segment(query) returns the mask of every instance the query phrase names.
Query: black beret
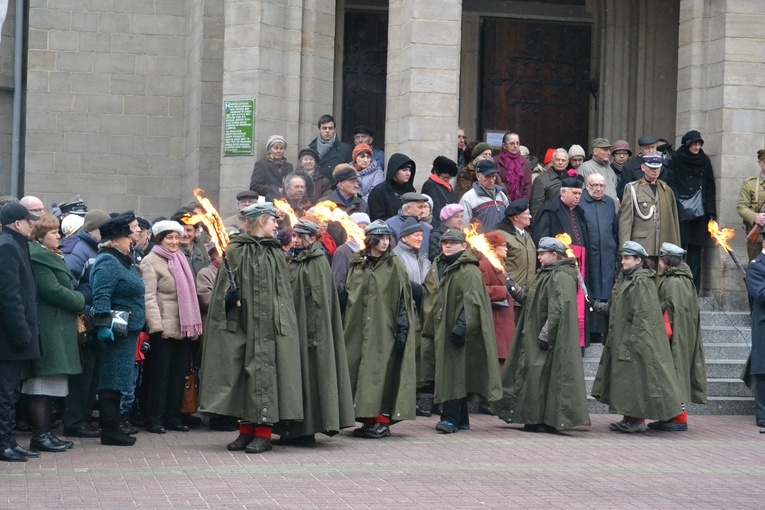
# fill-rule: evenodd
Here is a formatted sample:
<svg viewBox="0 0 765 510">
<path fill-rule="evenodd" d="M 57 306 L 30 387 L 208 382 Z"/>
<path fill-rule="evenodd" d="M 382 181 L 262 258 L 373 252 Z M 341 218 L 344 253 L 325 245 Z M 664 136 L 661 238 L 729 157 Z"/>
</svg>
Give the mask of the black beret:
<svg viewBox="0 0 765 510">
<path fill-rule="evenodd" d="M 525 198 L 520 198 L 509 203 L 504 212 L 505 216 L 514 216 L 522 213 L 529 208 L 529 200 Z"/>
</svg>

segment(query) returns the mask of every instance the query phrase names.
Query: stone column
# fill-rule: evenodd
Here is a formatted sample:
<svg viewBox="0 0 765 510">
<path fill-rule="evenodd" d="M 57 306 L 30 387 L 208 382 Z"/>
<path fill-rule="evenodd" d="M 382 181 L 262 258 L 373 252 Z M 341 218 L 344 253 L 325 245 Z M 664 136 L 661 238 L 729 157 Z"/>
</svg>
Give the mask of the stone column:
<svg viewBox="0 0 765 510">
<path fill-rule="evenodd" d="M 224 8 L 225 24 L 223 61 L 223 100 L 234 99 L 255 99 L 255 126 L 254 131 L 255 155 L 251 157 L 221 157 L 220 182 L 220 209 L 224 215 L 236 210 L 235 196 L 238 191 L 248 188 L 254 163 L 265 156 L 265 143 L 270 135 L 279 134 L 286 137 L 288 144 L 287 159 L 292 161 L 297 157 L 301 55 L 300 51 L 303 10 L 303 1 L 280 3 L 264 0 L 227 0 Z M 219 114 L 223 116 L 223 104 L 219 108 Z"/>
<path fill-rule="evenodd" d="M 704 138 L 704 151 L 710 156 L 715 173 L 717 189 L 718 222 L 723 226 L 734 228 L 736 235 L 731 244 L 741 261 L 746 265 L 747 260 L 742 222 L 736 211 L 736 203 L 743 178 L 758 174 L 756 151 L 765 147 L 765 86 L 761 80 L 765 70 L 765 35 L 762 31 L 765 21 L 765 5 L 760 2 L 701 0 L 682 0 L 680 6 L 677 113 L 677 140 L 689 129 L 698 129 Z M 746 293 L 741 275 L 722 248 L 710 247 L 706 252 L 704 290 L 714 295 L 717 305 L 726 308 L 747 309 Z"/>
<path fill-rule="evenodd" d="M 456 158 L 456 134 L 458 119 L 462 0 L 389 0 L 388 70 L 386 115 L 386 158 L 396 152 L 404 153 L 414 160 L 418 167 L 415 184 L 418 189 L 427 177 L 433 161 L 438 154 Z"/>
</svg>

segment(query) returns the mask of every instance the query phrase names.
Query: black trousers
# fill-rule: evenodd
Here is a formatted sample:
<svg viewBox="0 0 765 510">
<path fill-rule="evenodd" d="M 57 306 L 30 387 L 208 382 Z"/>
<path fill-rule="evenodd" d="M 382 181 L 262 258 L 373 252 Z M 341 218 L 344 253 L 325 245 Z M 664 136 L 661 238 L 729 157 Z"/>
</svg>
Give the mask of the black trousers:
<svg viewBox="0 0 765 510">
<path fill-rule="evenodd" d="M 98 344 L 84 344 L 81 350 L 82 374 L 68 376 L 69 392 L 65 399 L 64 410 L 62 419 L 65 430 L 71 430 L 78 429 L 90 423 L 90 419 L 94 407 L 98 384 Z"/>
<path fill-rule="evenodd" d="M 765 422 L 765 375 L 752 375 L 753 380 L 755 404 L 755 416 L 757 424 Z"/>
<path fill-rule="evenodd" d="M 459 399 L 446 401 L 442 405 L 441 420 L 450 422 L 458 427 L 464 427 L 469 426 L 469 419 L 467 398 L 463 398 Z"/>
<path fill-rule="evenodd" d="M 14 428 L 16 424 L 16 403 L 20 395 L 21 372 L 24 361 L 0 361 L 0 449 L 11 448 L 17 446 Z"/>
<path fill-rule="evenodd" d="M 151 348 L 144 363 L 144 375 L 143 384 L 146 390 L 146 418 L 149 425 L 174 424 L 181 424 L 181 407 L 186 373 L 191 359 L 191 341 L 187 339 L 180 340 L 174 339 L 163 339 L 158 336 L 152 335 L 151 341 Z"/>
<path fill-rule="evenodd" d="M 687 251 L 685 258 L 686 262 L 690 269 L 692 274 L 697 293 L 700 294 L 701 280 L 702 250 L 702 246 L 698 245 L 685 244 L 681 247 Z"/>
</svg>

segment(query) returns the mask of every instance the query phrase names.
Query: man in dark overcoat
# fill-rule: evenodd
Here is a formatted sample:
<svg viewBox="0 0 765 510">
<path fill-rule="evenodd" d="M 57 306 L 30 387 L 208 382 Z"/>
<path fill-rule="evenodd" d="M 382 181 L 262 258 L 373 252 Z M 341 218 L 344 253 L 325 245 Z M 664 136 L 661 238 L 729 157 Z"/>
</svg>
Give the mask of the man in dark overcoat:
<svg viewBox="0 0 765 510">
<path fill-rule="evenodd" d="M 605 177 L 597 173 L 589 174 L 579 205 L 584 215 L 589 237 L 588 254 L 588 288 L 590 300 L 609 301 L 615 279 L 617 256 L 618 220 L 613 199 L 605 194 Z M 607 323 L 602 314 L 588 312 L 588 330 L 591 341 L 601 342 L 607 330 Z"/>
<path fill-rule="evenodd" d="M 22 368 L 27 361 L 41 358 L 41 342 L 38 328 L 36 294 L 36 289 L 29 256 L 28 239 L 32 229 L 32 222 L 39 219 L 19 203 L 6 204 L 0 213 L 2 228 L 0 235 L 0 460 L 12 462 L 23 462 L 40 454 L 25 449 L 17 444 L 14 431 L 16 417 L 15 406 L 19 396 L 20 379 Z"/>
<path fill-rule="evenodd" d="M 765 427 L 765 321 L 765 282 L 765 240 L 762 244 L 763 250 L 755 259 L 751 261 L 747 268 L 745 282 L 753 308 L 751 314 L 752 325 L 751 330 L 751 348 L 749 368 L 755 400 L 755 415 L 757 427 Z"/>
</svg>

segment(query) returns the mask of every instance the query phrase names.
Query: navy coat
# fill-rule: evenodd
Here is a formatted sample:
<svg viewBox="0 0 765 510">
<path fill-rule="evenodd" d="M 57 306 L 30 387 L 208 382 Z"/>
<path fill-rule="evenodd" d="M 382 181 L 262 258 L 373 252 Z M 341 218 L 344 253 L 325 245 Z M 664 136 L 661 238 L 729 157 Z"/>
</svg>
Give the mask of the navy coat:
<svg viewBox="0 0 765 510">
<path fill-rule="evenodd" d="M 41 358 L 42 349 L 38 326 L 36 287 L 31 266 L 27 237 L 7 228 L 0 232 L 0 361 L 21 361 Z"/>
<path fill-rule="evenodd" d="M 582 195 L 579 205 L 583 213 L 586 222 L 589 241 L 587 248 L 588 276 L 589 276 L 588 289 L 590 296 L 597 299 L 606 300 L 610 298 L 615 279 L 618 245 L 618 218 L 615 212 L 614 200 L 606 194 L 602 200 L 594 200 L 585 189 Z"/>
<path fill-rule="evenodd" d="M 750 375 L 765 375 L 765 254 L 761 253 L 757 258 L 751 261 L 746 271 L 746 284 L 749 295 L 752 300 L 753 308 L 751 314 L 751 331 L 752 339 L 750 359 L 751 364 L 750 369 Z"/>
</svg>

